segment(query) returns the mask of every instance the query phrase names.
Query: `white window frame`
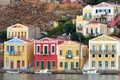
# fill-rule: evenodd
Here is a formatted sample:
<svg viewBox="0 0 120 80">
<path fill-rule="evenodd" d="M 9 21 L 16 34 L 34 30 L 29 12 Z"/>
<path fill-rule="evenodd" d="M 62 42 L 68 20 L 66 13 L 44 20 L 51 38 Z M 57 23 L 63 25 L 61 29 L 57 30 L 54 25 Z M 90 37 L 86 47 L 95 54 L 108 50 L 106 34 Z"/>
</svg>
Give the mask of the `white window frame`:
<svg viewBox="0 0 120 80">
<path fill-rule="evenodd" d="M 40 52 L 38 52 L 38 45 L 41 49 L 40 43 L 39 45 L 38 43 L 36 46 L 36 53 L 39 54 L 40 54 L 41 50 L 40 48 Z"/>
<path fill-rule="evenodd" d="M 51 47 L 51 54 L 55 54 L 55 44 L 52 44 Z M 52 52 L 52 46 L 54 46 L 54 52 Z"/>
<path fill-rule="evenodd" d="M 48 49 L 47 54 L 48 56 L 49 54 L 49 49 L 48 44 L 44 44 L 43 47 L 43 55 L 47 55 L 44 53 L 45 51 L 44 47 L 47 46 Z"/>
</svg>

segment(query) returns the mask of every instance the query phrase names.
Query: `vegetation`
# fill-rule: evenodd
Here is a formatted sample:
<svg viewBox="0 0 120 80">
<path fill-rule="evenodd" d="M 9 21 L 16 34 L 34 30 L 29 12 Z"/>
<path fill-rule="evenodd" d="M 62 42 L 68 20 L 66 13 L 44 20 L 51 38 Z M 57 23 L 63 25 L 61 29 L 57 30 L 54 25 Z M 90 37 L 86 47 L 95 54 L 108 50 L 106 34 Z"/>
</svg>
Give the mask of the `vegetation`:
<svg viewBox="0 0 120 80">
<path fill-rule="evenodd" d="M 7 31 L 5 30 L 0 30 L 0 42 L 3 42 L 7 40 Z"/>
</svg>

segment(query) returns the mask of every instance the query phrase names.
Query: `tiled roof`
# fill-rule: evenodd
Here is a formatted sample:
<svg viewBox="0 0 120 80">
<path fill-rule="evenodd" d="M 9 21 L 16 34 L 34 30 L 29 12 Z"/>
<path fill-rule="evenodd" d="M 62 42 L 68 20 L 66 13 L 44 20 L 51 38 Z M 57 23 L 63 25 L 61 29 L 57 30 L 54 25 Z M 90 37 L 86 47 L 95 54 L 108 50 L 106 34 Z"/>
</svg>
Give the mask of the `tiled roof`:
<svg viewBox="0 0 120 80">
<path fill-rule="evenodd" d="M 120 40 L 120 38 L 119 38 L 115 36 L 109 36 L 115 39 Z"/>
<path fill-rule="evenodd" d="M 22 40 L 26 42 L 33 42 L 29 40 L 24 38 L 20 38 L 20 40 Z"/>
<path fill-rule="evenodd" d="M 85 25 L 94 24 L 100 24 L 100 22 L 93 21 L 87 24 Z"/>
<path fill-rule="evenodd" d="M 115 5 L 113 3 L 101 2 L 100 4 L 93 6 L 96 7 L 107 7 Z"/>
</svg>

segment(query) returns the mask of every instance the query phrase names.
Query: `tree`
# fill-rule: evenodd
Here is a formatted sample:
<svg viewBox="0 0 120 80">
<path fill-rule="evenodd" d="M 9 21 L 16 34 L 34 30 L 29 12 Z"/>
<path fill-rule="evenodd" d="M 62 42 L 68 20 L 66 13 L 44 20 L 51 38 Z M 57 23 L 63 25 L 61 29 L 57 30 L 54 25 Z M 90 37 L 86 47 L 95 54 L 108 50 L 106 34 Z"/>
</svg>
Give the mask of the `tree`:
<svg viewBox="0 0 120 80">
<path fill-rule="evenodd" d="M 0 42 L 3 42 L 7 40 L 7 30 L 0 30 Z"/>
</svg>

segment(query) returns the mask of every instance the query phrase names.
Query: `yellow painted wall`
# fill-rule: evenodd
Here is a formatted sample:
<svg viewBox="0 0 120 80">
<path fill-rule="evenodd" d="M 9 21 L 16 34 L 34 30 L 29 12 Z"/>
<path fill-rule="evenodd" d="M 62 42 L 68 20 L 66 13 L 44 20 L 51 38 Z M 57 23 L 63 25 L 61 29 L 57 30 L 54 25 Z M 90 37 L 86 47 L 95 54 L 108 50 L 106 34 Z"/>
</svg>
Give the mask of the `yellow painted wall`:
<svg viewBox="0 0 120 80">
<path fill-rule="evenodd" d="M 6 58 L 8 58 L 9 62 L 10 65 L 10 60 L 13 60 L 14 62 L 14 66 L 18 67 L 17 66 L 17 60 L 21 60 L 20 61 L 24 60 L 25 64 L 25 67 L 28 67 L 28 63 L 29 65 L 33 59 L 33 42 L 27 42 L 29 43 L 21 44 L 4 44 L 4 66 L 6 66 Z M 14 51 L 18 52 L 18 46 L 20 46 L 20 54 L 18 55 L 10 55 L 6 50 L 6 46 L 14 46 Z M 24 46 L 24 53 L 22 50 L 22 46 Z M 20 65 L 22 65 L 22 62 L 20 62 Z M 28 62 L 29 60 L 29 64 Z M 28 48 L 28 46 L 29 46 L 29 47 Z"/>
<path fill-rule="evenodd" d="M 80 70 L 83 67 L 85 60 L 87 60 L 85 58 L 80 58 L 79 55 L 76 55 L 76 52 L 78 50 L 80 51 L 80 44 L 72 41 L 65 41 L 63 44 L 61 44 L 58 46 L 58 70 L 66 70 L 64 68 L 65 65 L 64 64 L 65 62 L 68 62 L 68 70 L 71 70 L 71 62 L 74 62 L 74 69 L 79 69 L 80 66 Z M 73 58 L 72 59 L 68 59 L 65 57 L 66 56 L 66 51 L 69 50 L 69 49 L 72 50 L 72 53 L 73 53 Z M 80 62 L 79 67 L 76 67 L 76 62 L 78 62 L 79 63 Z M 63 62 L 63 67 L 60 67 L 60 62 Z M 60 50 L 62 50 L 62 55 L 60 55 Z M 84 52 L 84 57 L 87 54 Z M 86 49 L 84 49 L 84 47 L 81 50 L 86 50 Z M 87 48 L 85 47 L 85 48 Z M 80 53 L 80 52 L 79 52 Z"/>
<path fill-rule="evenodd" d="M 118 44 L 116 39 L 104 36 L 104 35 L 101 36 L 94 39 L 89 43 L 90 47 L 89 50 L 91 51 L 89 53 L 90 57 L 89 55 L 90 61 L 90 69 L 98 69 L 98 61 L 102 61 L 102 69 L 105 70 L 105 61 L 108 61 L 108 68 L 109 70 L 114 69 L 118 69 L 116 67 L 119 65 L 116 65 L 117 59 L 117 51 L 113 52 L 112 51 L 112 45 L 116 46 L 115 47 L 115 50 L 117 50 L 117 44 Z M 111 67 L 111 61 L 115 61 L 115 67 Z M 99 50 L 99 45 L 103 46 L 102 47 L 102 52 L 101 53 L 97 50 Z M 95 61 L 96 62 L 96 66 L 94 67 L 92 67 L 92 61 Z M 92 52 L 92 45 L 95 45 L 95 52 Z M 105 45 L 108 45 L 108 52 L 105 52 Z M 105 54 L 108 54 L 108 57 L 105 57 Z M 95 56 L 96 57 L 92 57 L 93 53 Z M 100 54 L 101 54 L 101 57 L 97 56 Z M 112 54 L 114 54 L 114 57 L 112 57 Z M 103 42 L 100 42 L 101 41 Z"/>
</svg>

